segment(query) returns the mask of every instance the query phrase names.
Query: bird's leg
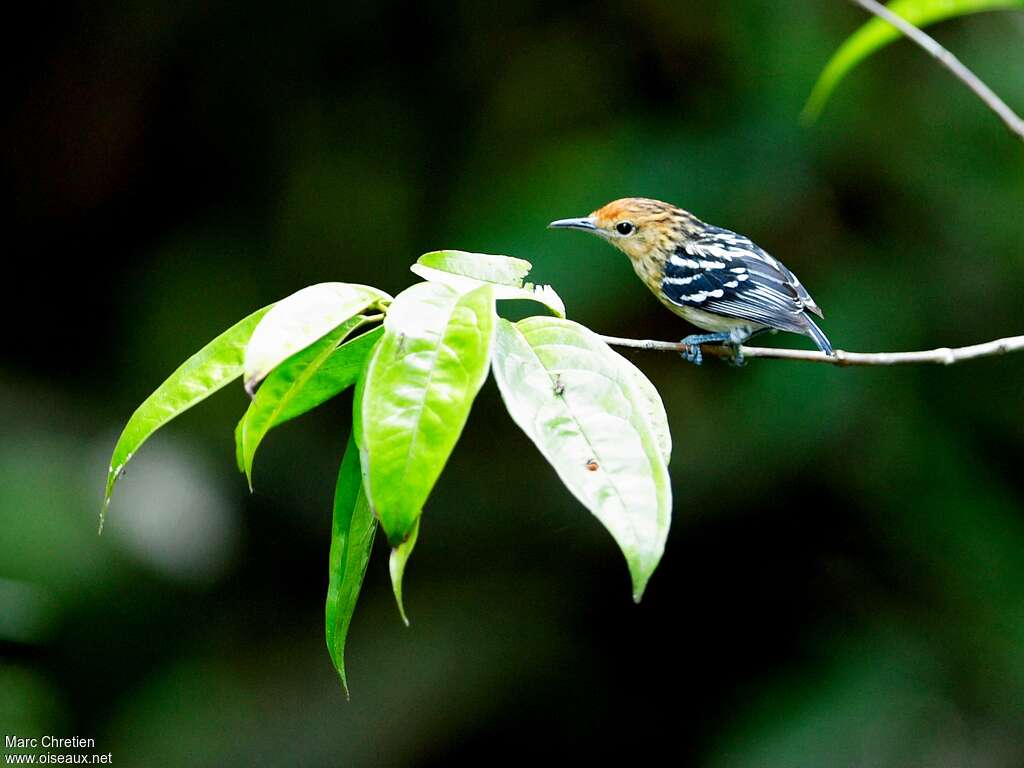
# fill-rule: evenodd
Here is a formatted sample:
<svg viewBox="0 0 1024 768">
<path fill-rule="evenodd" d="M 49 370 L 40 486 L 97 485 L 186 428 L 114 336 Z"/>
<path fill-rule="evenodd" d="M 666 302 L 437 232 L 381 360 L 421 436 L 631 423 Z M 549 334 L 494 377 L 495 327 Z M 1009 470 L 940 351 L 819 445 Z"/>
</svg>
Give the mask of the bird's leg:
<svg viewBox="0 0 1024 768">
<path fill-rule="evenodd" d="M 702 364 L 703 359 L 701 345 L 705 343 L 733 343 L 731 332 L 718 332 L 720 333 L 698 334 L 692 334 L 682 339 L 680 343 L 687 348 L 681 353 L 681 357 L 688 362 L 691 362 L 698 366 Z"/>
<path fill-rule="evenodd" d="M 739 367 L 743 366 L 745 361 L 740 346 L 754 336 L 769 329 L 758 329 L 753 331 L 743 328 L 737 328 L 726 332 L 690 335 L 681 340 L 681 344 L 686 345 L 687 349 L 681 353 L 681 357 L 688 362 L 700 365 L 703 359 L 701 345 L 705 343 L 721 343 L 732 347 L 733 353 L 729 359 L 730 364 Z"/>
<path fill-rule="evenodd" d="M 729 332 L 729 344 L 732 348 L 733 352 L 732 356 L 728 359 L 729 364 L 737 367 L 741 367 L 745 365 L 745 361 L 741 346 L 755 336 L 768 330 L 767 328 L 762 328 L 751 331 L 747 329 L 737 328 Z"/>
</svg>

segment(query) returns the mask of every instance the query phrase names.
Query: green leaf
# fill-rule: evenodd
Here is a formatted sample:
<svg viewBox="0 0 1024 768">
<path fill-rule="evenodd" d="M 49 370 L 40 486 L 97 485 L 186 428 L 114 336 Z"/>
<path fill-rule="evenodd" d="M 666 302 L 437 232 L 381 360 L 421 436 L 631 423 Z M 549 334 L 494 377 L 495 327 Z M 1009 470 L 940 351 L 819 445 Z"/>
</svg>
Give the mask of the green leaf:
<svg viewBox="0 0 1024 768">
<path fill-rule="evenodd" d="M 509 257 L 454 251 L 439 251 L 426 254 L 410 267 L 412 272 L 427 281 L 446 284 L 463 293 L 471 291 L 486 283 L 492 285 L 496 300 L 529 300 L 541 303 L 558 317 L 565 317 L 566 312 L 563 301 L 550 285 L 524 284 L 522 279 L 531 267 L 529 262 Z"/>
<path fill-rule="evenodd" d="M 876 51 L 901 37 L 900 31 L 881 18 L 873 18 L 864 24 L 843 43 L 826 65 L 815 85 L 803 110 L 802 119 L 808 123 L 817 119 L 832 92 L 845 75 L 859 63 Z M 1024 0 L 895 0 L 887 5 L 888 9 L 919 28 L 947 19 L 985 11 L 1015 9 L 1024 7 Z"/>
<path fill-rule="evenodd" d="M 311 386 L 327 362 L 342 350 L 337 345 L 360 326 L 367 322 L 364 316 L 358 315 L 347 320 L 310 346 L 294 354 L 270 373 L 254 396 L 236 431 L 236 449 L 240 450 L 242 469 L 252 490 L 252 465 L 255 454 L 262 440 L 271 429 L 323 402 L 319 397 L 325 393 L 322 385 Z M 364 344 L 362 348 L 364 354 L 371 348 Z M 359 359 L 357 365 L 362 366 L 363 360 Z"/>
<path fill-rule="evenodd" d="M 354 420 L 357 441 L 364 456 L 367 494 L 392 546 L 398 546 L 408 537 L 465 424 L 472 403 L 486 377 L 493 338 L 495 316 L 492 289 L 486 285 L 463 295 L 439 283 L 418 283 L 400 294 L 390 307 L 384 322 L 385 334 L 371 356 L 359 387 L 361 402 Z"/>
<path fill-rule="evenodd" d="M 281 411 L 273 421 L 272 428 L 302 415 L 336 396 L 357 382 L 373 348 L 384 333 L 383 326 L 378 326 L 343 344 L 334 351 L 294 397 L 289 398 Z M 245 473 L 241 431 L 245 417 L 236 428 L 236 455 L 239 471 Z M 276 375 L 276 370 L 268 377 L 268 381 Z M 257 395 L 262 391 L 262 386 Z"/>
<path fill-rule="evenodd" d="M 306 384 L 298 397 L 292 399 L 276 421 L 275 426 L 302 415 L 339 394 L 356 383 L 374 346 L 384 334 L 384 326 L 378 326 L 344 343 L 336 349 L 317 372 Z"/>
<path fill-rule="evenodd" d="M 244 420 L 244 418 L 237 423 L 234 431 L 235 445 L 235 452 L 236 464 L 239 471 L 244 474 L 245 472 L 242 437 L 242 431 Z"/>
<path fill-rule="evenodd" d="M 666 465 L 670 462 L 672 446 L 671 434 L 664 405 L 659 393 L 647 376 L 630 361 L 618 353 L 609 348 L 610 352 L 619 359 L 620 363 L 630 375 L 643 405 L 645 413 L 663 459 Z"/>
<path fill-rule="evenodd" d="M 297 352 L 309 346 L 345 321 L 374 305 L 390 301 L 390 295 L 369 286 L 344 283 L 321 283 L 303 289 L 278 302 L 257 327 L 245 352 L 244 377 L 246 389 L 251 395 L 259 384 L 274 368 Z"/>
<path fill-rule="evenodd" d="M 641 392 L 631 366 L 588 329 L 570 321 L 554 318 L 532 317 L 515 324 L 499 319 L 492 370 L 511 417 L 534 442 L 568 488 L 608 529 L 624 554 L 631 573 L 634 599 L 639 601 L 650 576 L 660 560 L 669 529 L 672 505 L 669 475 L 656 432 L 651 425 L 652 398 Z"/>
<path fill-rule="evenodd" d="M 330 552 L 329 581 L 325 613 L 326 640 L 328 649 L 347 696 L 348 688 L 344 662 L 344 652 L 347 634 L 366 571 L 376 532 L 377 524 L 363 491 L 358 450 L 351 435 L 339 471 L 334 501 L 333 522 Z"/>
<path fill-rule="evenodd" d="M 519 288 L 523 286 L 523 280 L 532 268 L 530 262 L 521 259 L 499 255 L 475 253 L 453 250 L 441 250 L 424 254 L 417 260 L 416 264 L 429 269 L 454 275 L 466 277 L 476 281 Z"/>
<path fill-rule="evenodd" d="M 224 332 L 189 358 L 146 399 L 133 414 L 119 437 L 111 458 L 100 522 L 101 531 L 115 485 L 125 466 L 139 448 L 152 434 L 169 421 L 211 395 L 242 374 L 245 348 L 259 323 L 270 310 L 269 306 L 258 310 Z"/>
<path fill-rule="evenodd" d="M 417 518 L 407 539 L 399 545 L 392 549 L 389 560 L 389 570 L 392 583 L 393 591 L 402 620 L 406 626 L 410 625 L 404 606 L 402 591 L 403 578 L 407 562 L 417 542 L 420 524 L 420 520 Z"/>
</svg>

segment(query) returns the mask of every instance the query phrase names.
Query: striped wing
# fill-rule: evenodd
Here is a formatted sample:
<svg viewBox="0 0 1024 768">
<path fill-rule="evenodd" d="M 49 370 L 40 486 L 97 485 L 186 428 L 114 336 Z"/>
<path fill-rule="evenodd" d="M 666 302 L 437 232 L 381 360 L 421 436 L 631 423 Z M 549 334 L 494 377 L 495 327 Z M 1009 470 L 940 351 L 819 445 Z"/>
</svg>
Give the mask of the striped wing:
<svg viewBox="0 0 1024 768">
<path fill-rule="evenodd" d="M 806 324 L 803 314 L 808 311 L 821 316 L 821 311 L 793 273 L 747 238 L 731 231 L 709 226 L 705 231 L 678 247 L 666 265 L 661 289 L 670 302 L 679 306 L 690 307 L 783 330 L 804 332 Z"/>
</svg>

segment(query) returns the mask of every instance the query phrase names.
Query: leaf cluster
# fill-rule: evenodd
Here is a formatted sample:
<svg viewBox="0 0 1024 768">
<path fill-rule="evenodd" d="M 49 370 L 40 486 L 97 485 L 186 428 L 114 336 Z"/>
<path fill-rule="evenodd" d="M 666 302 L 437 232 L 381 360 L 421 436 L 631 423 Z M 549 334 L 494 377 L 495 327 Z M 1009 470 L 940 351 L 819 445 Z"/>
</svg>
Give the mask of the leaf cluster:
<svg viewBox="0 0 1024 768">
<path fill-rule="evenodd" d="M 671 440 L 662 400 L 646 376 L 587 328 L 566 318 L 564 304 L 551 286 L 527 283 L 530 262 L 504 256 L 441 250 L 423 255 L 411 270 L 424 279 L 394 297 L 371 286 L 333 282 L 310 286 L 248 316 L 190 357 L 135 411 L 117 442 L 110 464 L 101 523 L 124 465 L 158 428 L 239 377 L 252 399 L 235 430 L 236 459 L 251 488 L 256 451 L 272 429 L 354 387 L 352 426 L 336 482 L 325 621 L 328 650 L 347 691 L 343 649 L 379 525 L 391 549 L 389 568 L 396 601 L 403 620 L 408 624 L 402 596 L 403 575 L 418 538 L 423 511 L 468 418 L 475 397 L 491 371 L 510 415 L 543 454 L 571 493 L 607 528 L 625 555 L 637 602 L 660 559 L 670 525 L 672 502 L 668 468 Z M 497 314 L 498 302 L 523 299 L 541 303 L 551 314 L 510 322 Z"/>
</svg>

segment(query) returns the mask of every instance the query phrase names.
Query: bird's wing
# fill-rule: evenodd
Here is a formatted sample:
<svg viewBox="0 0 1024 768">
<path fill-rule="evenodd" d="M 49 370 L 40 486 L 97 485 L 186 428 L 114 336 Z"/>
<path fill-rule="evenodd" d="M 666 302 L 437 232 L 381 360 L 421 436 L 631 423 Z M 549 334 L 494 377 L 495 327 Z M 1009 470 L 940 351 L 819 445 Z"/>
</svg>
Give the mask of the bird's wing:
<svg viewBox="0 0 1024 768">
<path fill-rule="evenodd" d="M 821 315 L 819 308 L 793 273 L 747 238 L 725 229 L 708 227 L 705 231 L 678 247 L 666 264 L 661 288 L 667 299 L 675 304 L 758 323 L 774 328 L 802 332 L 807 328 L 802 316 L 806 310 Z"/>
</svg>

